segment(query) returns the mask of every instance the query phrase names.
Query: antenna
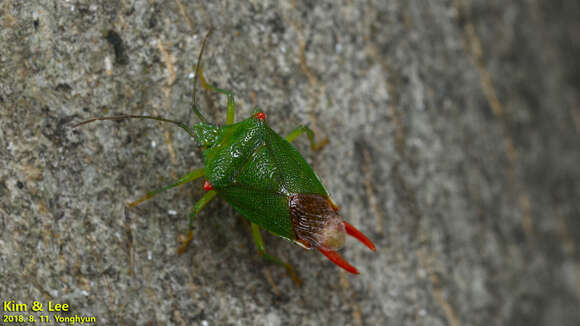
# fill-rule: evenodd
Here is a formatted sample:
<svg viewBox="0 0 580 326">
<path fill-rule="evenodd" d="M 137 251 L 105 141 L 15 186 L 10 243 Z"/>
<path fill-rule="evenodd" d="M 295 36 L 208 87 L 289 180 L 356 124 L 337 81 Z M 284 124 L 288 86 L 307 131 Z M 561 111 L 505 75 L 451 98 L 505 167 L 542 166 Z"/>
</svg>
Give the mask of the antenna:
<svg viewBox="0 0 580 326">
<path fill-rule="evenodd" d="M 201 63 L 203 54 L 205 49 L 207 40 L 213 31 L 213 28 L 211 28 L 205 37 L 202 43 L 202 47 L 198 56 L 197 64 L 194 65 L 196 69 L 193 84 L 192 104 L 192 108 L 194 112 L 201 121 L 208 124 L 208 121 L 200 112 L 197 107 L 196 92 L 196 88 L 198 77 L 200 73 L 202 65 Z"/>
</svg>

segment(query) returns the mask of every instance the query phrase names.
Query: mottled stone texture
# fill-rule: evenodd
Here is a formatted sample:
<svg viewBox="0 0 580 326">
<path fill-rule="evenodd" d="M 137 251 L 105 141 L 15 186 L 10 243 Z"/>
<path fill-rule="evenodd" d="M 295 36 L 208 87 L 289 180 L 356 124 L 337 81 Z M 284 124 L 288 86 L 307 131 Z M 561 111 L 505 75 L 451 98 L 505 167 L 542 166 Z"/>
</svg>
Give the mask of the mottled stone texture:
<svg viewBox="0 0 580 326">
<path fill-rule="evenodd" d="M 95 316 L 99 325 L 580 325 L 580 32 L 580 3 L 576 0 L 539 1 L 460 0 L 452 1 L 213 1 L 201 4 L 183 0 L 30 1 L 2 0 L 0 8 L 0 298 L 30 304 L 34 300 L 71 304 L 73 315 Z M 191 123 L 197 120 L 191 112 L 192 74 L 204 34 L 214 28 L 203 62 L 208 79 L 236 95 L 239 117 L 246 117 L 256 104 L 263 108 L 273 129 L 285 135 L 299 124 L 308 124 L 331 143 L 319 153 L 310 152 L 306 137 L 296 140 L 296 146 L 313 165 L 348 220 L 376 242 L 376 255 L 351 238 L 342 254 L 362 272 L 359 276 L 347 275 L 317 252 L 308 251 L 263 232 L 269 252 L 294 264 L 305 285 L 299 289 L 280 267 L 268 263 L 256 254 L 248 223 L 222 200 L 211 202 L 196 220 L 195 239 L 185 254 L 177 256 L 178 235 L 186 233 L 188 209 L 204 193 L 199 180 L 129 209 L 126 203 L 201 166 L 200 151 L 187 134 L 172 126 L 149 121 L 98 122 L 72 130 L 71 124 L 91 117 L 124 113 L 164 116 Z M 225 122 L 225 98 L 199 90 L 200 106 L 212 121 Z"/>
</svg>

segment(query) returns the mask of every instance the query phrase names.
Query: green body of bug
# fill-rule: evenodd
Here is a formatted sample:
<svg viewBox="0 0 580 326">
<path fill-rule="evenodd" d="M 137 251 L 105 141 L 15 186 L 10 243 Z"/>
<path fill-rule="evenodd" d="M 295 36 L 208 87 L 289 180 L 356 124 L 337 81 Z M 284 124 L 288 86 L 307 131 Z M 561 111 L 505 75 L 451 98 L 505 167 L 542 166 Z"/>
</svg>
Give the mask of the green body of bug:
<svg viewBox="0 0 580 326">
<path fill-rule="evenodd" d="M 207 192 L 193 207 L 190 217 L 190 229 L 187 239 L 178 252 L 183 251 L 192 238 L 191 228 L 196 214 L 217 195 L 233 206 L 238 212 L 250 221 L 255 242 L 261 255 L 273 262 L 285 267 L 296 282 L 300 282 L 290 265 L 266 253 L 259 227 L 308 249 L 315 247 L 336 264 L 352 273 L 358 274 L 357 270 L 341 258 L 336 251 L 344 245 L 346 234 L 354 236 L 374 251 L 375 247 L 364 235 L 340 218 L 337 212 L 338 208 L 331 200 L 326 190 L 310 166 L 290 142 L 303 133 L 307 133 L 312 149 L 318 149 L 326 143 L 314 143 L 314 133 L 307 127 L 299 127 L 286 138 L 282 138 L 267 125 L 265 114 L 257 108 L 249 119 L 234 123 L 235 106 L 233 97 L 230 92 L 212 86 L 206 82 L 199 64 L 195 80 L 199 77 L 204 88 L 224 94 L 228 97 L 226 126 L 219 126 L 207 122 L 195 105 L 195 94 L 193 110 L 202 121 L 194 125 L 192 130 L 182 123 L 157 117 L 139 116 L 127 116 L 95 118 L 81 123 L 76 126 L 98 120 L 115 120 L 132 118 L 150 119 L 173 123 L 185 130 L 200 143 L 203 151 L 204 168 L 193 171 L 173 184 L 149 193 L 129 206 L 134 206 L 162 192 L 201 177 L 205 176 L 204 188 Z M 198 59 L 200 63 L 205 43 L 205 39 Z"/>
<path fill-rule="evenodd" d="M 250 221 L 278 235 L 291 240 L 295 240 L 295 235 L 289 214 L 288 197 L 294 194 L 315 194 L 327 197 L 326 191 L 310 167 L 294 147 L 272 130 L 265 121 L 256 117 L 260 112 L 256 112 L 252 117 L 238 123 L 219 128 L 217 134 L 203 153 L 207 179 L 217 193 Z"/>
</svg>

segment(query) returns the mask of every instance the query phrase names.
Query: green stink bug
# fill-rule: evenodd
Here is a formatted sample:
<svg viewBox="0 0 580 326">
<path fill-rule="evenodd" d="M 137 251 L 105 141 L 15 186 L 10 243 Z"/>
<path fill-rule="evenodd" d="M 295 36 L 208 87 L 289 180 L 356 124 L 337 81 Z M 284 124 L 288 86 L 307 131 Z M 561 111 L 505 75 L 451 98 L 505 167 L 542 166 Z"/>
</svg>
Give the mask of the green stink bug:
<svg viewBox="0 0 580 326">
<path fill-rule="evenodd" d="M 195 73 L 192 109 L 200 121 L 191 128 L 180 122 L 159 117 L 130 115 L 95 118 L 79 123 L 75 127 L 99 120 L 117 120 L 134 118 L 149 119 L 175 124 L 185 131 L 200 144 L 203 152 L 204 167 L 191 172 L 170 185 L 148 193 L 143 197 L 129 204 L 131 208 L 160 193 L 205 176 L 204 188 L 207 192 L 193 207 L 190 215 L 189 232 L 183 245 L 177 251 L 181 254 L 193 237 L 192 231 L 194 219 L 201 209 L 217 195 L 233 206 L 235 210 L 250 221 L 253 238 L 260 254 L 268 260 L 284 267 L 296 282 L 301 283 L 291 265 L 266 253 L 260 227 L 307 249 L 316 248 L 334 263 L 351 273 L 358 274 L 358 270 L 343 259 L 336 251 L 344 246 L 346 234 L 353 236 L 375 252 L 375 246 L 368 238 L 338 215 L 338 207 L 332 200 L 312 168 L 289 142 L 306 132 L 312 149 L 316 150 L 325 145 L 326 141 L 316 144 L 313 131 L 306 126 L 298 127 L 284 139 L 268 126 L 264 112 L 257 108 L 249 118 L 234 124 L 235 106 L 234 97 L 230 92 L 213 86 L 206 81 L 200 64 L 209 32 L 202 44 Z M 221 126 L 208 122 L 198 109 L 195 94 L 195 86 L 199 78 L 205 89 L 227 95 L 227 109 L 226 124 Z"/>
</svg>

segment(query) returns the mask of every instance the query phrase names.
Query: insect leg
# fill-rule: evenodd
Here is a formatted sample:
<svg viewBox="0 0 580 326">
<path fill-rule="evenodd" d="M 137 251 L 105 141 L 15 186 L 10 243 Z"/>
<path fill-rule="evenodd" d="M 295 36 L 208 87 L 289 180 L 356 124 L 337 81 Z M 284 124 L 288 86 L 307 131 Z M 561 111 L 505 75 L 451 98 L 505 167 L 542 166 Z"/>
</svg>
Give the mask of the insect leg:
<svg viewBox="0 0 580 326">
<path fill-rule="evenodd" d="M 223 89 L 218 88 L 208 83 L 203 74 L 202 66 L 201 64 L 197 66 L 197 70 L 196 72 L 198 75 L 202 85 L 202 87 L 210 91 L 218 92 L 227 96 L 227 109 L 226 124 L 233 124 L 235 119 L 235 105 L 234 98 L 231 92 Z"/>
<path fill-rule="evenodd" d="M 296 283 L 301 286 L 302 281 L 299 279 L 291 265 L 282 261 L 275 257 L 266 253 L 265 246 L 263 239 L 260 232 L 259 226 L 255 223 L 251 223 L 252 235 L 258 251 L 261 256 L 270 261 L 284 267 L 290 276 L 294 281 Z"/>
<path fill-rule="evenodd" d="M 143 197 L 133 202 L 129 203 L 129 207 L 134 207 L 158 194 L 166 191 L 170 189 L 184 184 L 194 180 L 205 175 L 205 168 L 201 168 L 193 171 L 182 177 L 174 183 L 157 190 L 149 192 Z"/>
<path fill-rule="evenodd" d="M 286 138 L 287 142 L 291 142 L 294 140 L 299 136 L 305 132 L 306 132 L 307 135 L 309 139 L 311 148 L 313 151 L 318 151 L 322 149 L 323 147 L 329 143 L 329 139 L 327 138 L 323 140 L 318 143 L 315 142 L 315 136 L 314 132 L 307 126 L 305 125 L 297 128 L 292 131 Z"/>
<path fill-rule="evenodd" d="M 206 192 L 203 197 L 196 202 L 191 211 L 190 215 L 189 230 L 187 236 L 182 245 L 178 248 L 177 253 L 181 255 L 192 240 L 193 236 L 193 224 L 195 216 L 215 197 L 217 193 L 212 190 Z"/>
</svg>

